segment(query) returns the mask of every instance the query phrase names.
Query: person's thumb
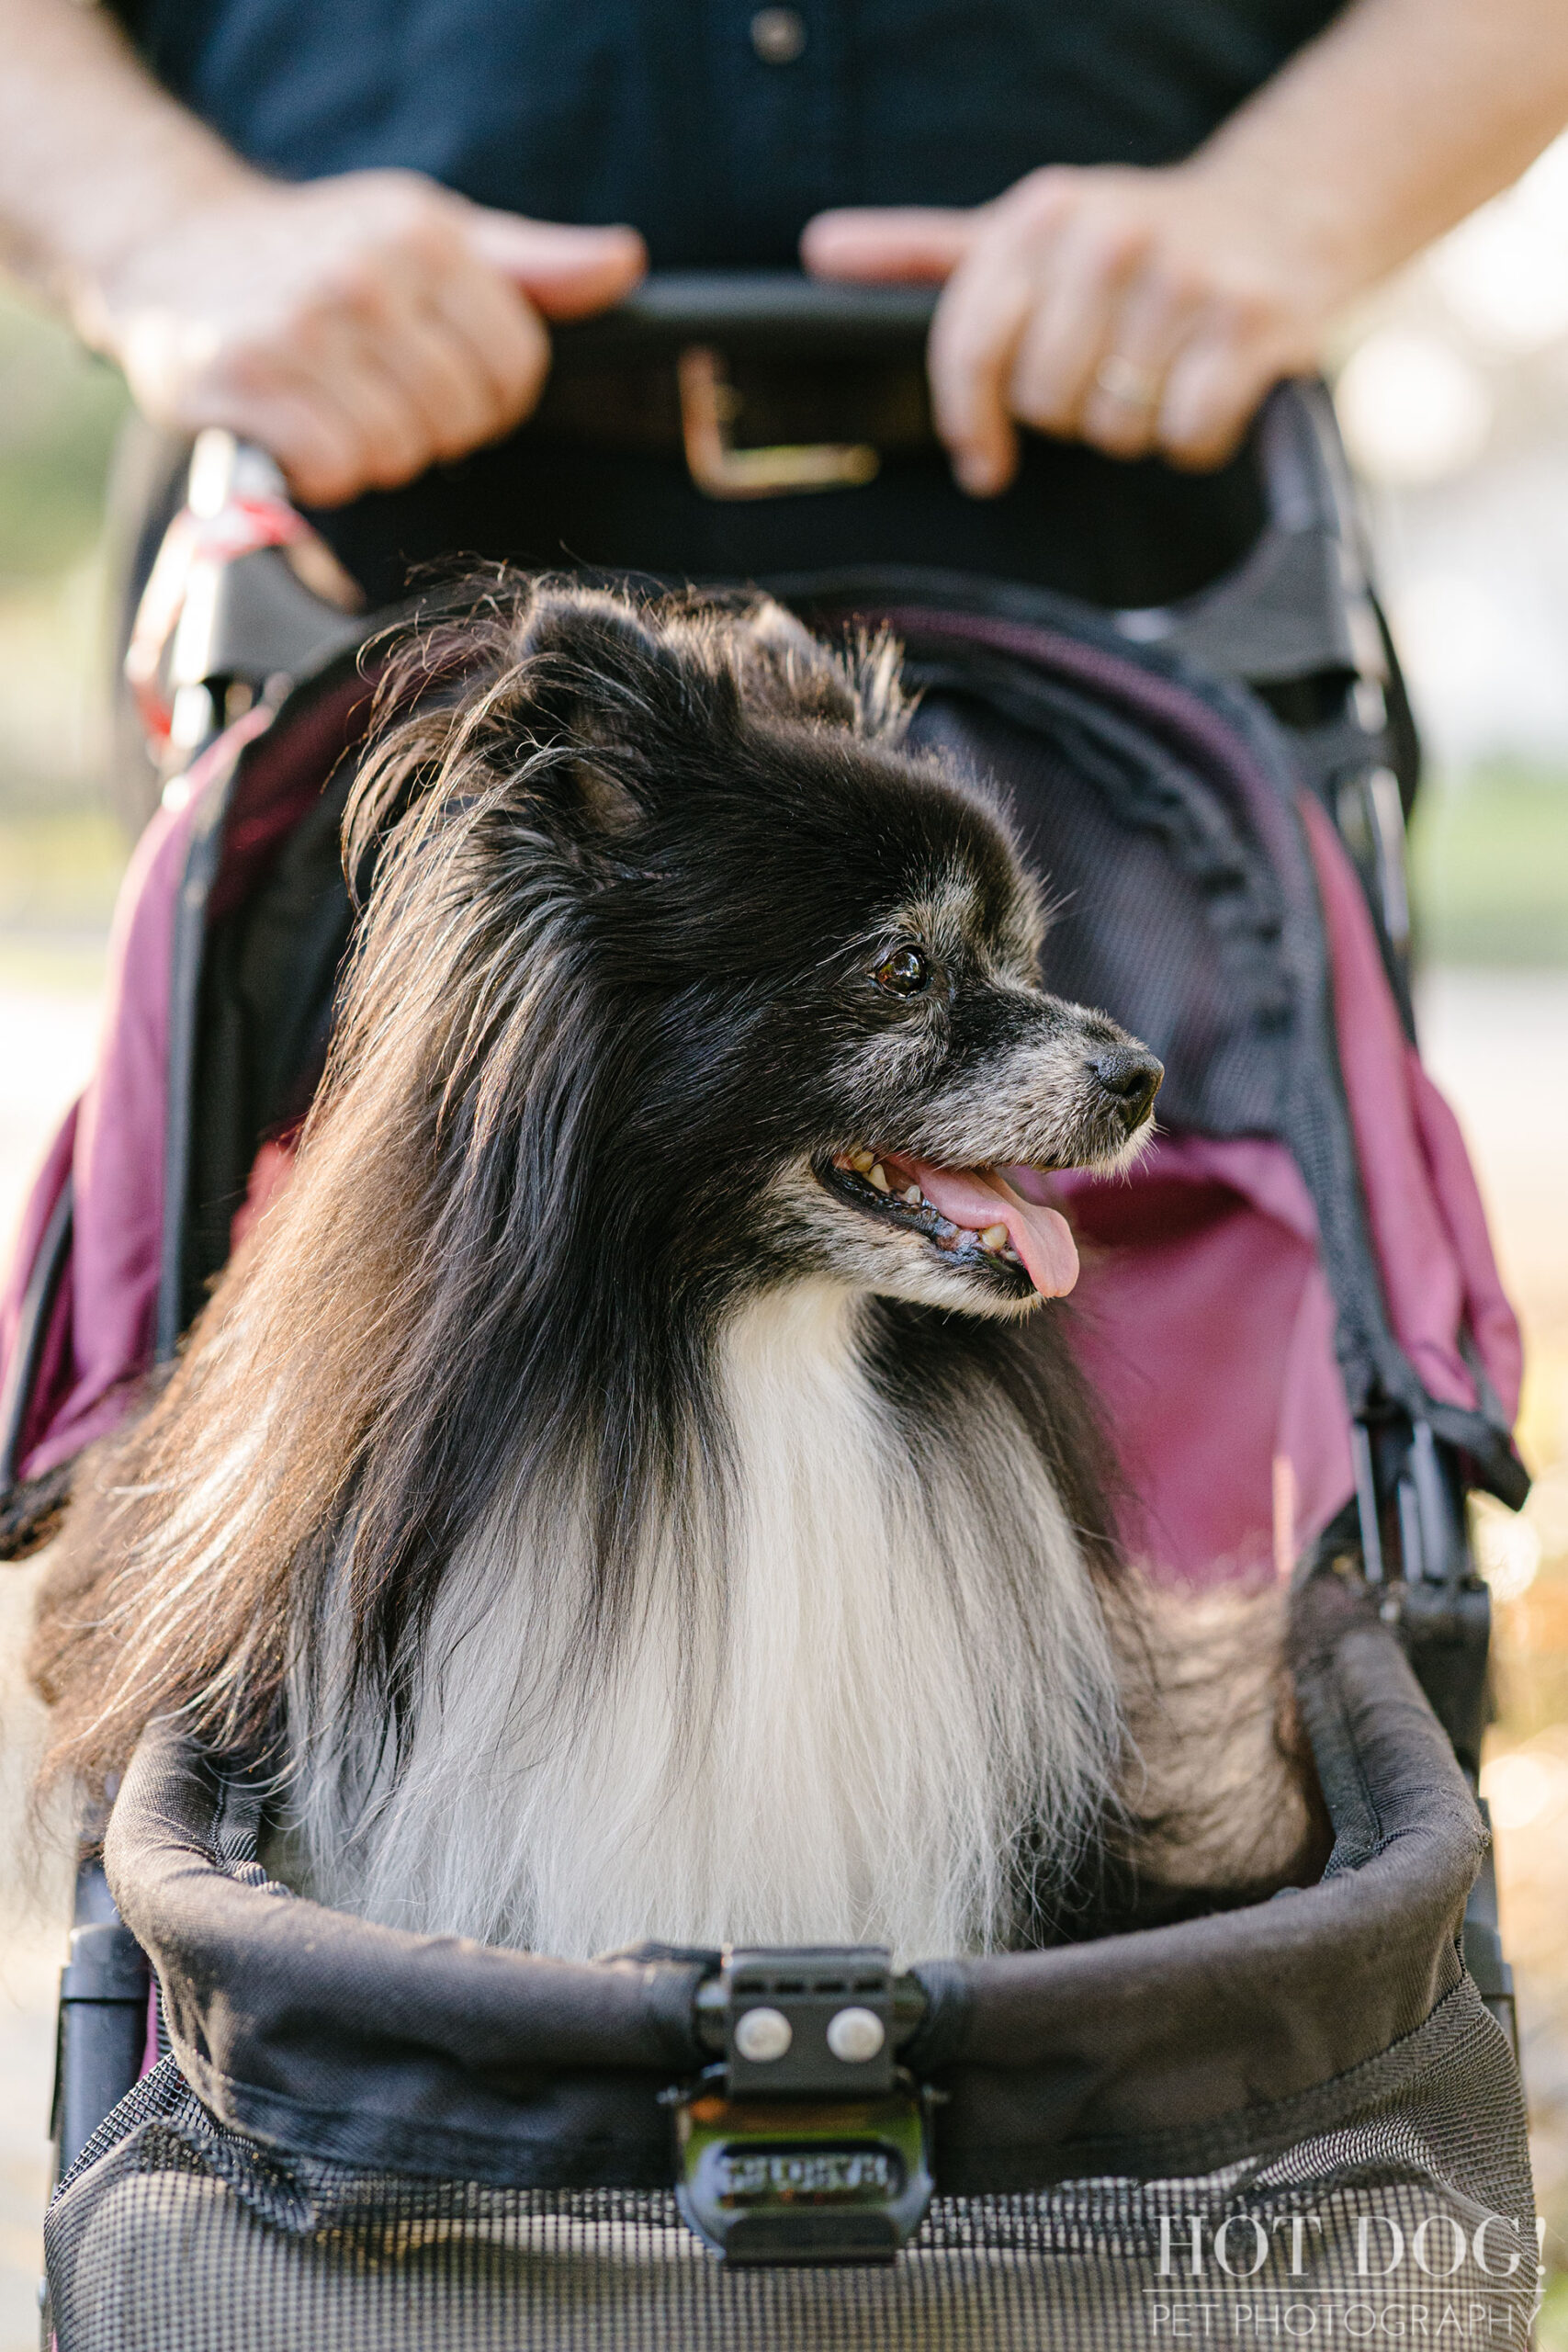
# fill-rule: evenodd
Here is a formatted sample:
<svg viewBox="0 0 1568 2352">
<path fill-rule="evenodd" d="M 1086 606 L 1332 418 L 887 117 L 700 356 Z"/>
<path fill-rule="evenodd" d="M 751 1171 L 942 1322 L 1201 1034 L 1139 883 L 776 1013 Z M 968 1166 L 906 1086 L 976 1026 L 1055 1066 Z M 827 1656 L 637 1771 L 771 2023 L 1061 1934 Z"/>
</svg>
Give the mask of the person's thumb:
<svg viewBox="0 0 1568 2352">
<path fill-rule="evenodd" d="M 805 269 L 817 277 L 862 282 L 943 282 L 967 253 L 980 215 L 976 211 L 950 209 L 905 207 L 848 209 L 819 213 L 806 226 L 799 244 Z"/>
<path fill-rule="evenodd" d="M 548 319 L 565 320 L 588 315 L 615 304 L 640 280 L 649 264 L 642 236 L 628 227 L 590 227 L 535 221 L 517 215 L 475 207 L 470 211 L 469 238 L 475 251 L 495 269 L 512 280 Z"/>
</svg>

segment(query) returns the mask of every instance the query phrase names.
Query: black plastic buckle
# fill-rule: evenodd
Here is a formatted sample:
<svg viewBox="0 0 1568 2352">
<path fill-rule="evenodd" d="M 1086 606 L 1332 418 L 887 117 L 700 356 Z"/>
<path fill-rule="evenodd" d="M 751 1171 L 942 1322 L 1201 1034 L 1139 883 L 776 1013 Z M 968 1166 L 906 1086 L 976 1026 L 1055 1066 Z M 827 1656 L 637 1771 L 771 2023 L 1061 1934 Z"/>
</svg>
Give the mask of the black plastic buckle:
<svg viewBox="0 0 1568 2352">
<path fill-rule="evenodd" d="M 102 2121 L 135 2085 L 142 2070 L 148 2031 L 151 1977 L 148 1961 L 129 1929 L 118 1921 L 99 1862 L 89 1860 L 79 1870 L 75 1924 L 70 1937 L 70 1959 L 62 1972 L 57 2025 L 55 2077 L 51 2122 L 61 2177 L 70 2168 Z"/>
<path fill-rule="evenodd" d="M 1476 1570 L 1466 1523 L 1464 1479 L 1453 1449 L 1436 1437 L 1429 1424 L 1393 1412 L 1375 1421 L 1357 1421 L 1352 1431 L 1358 1512 L 1367 1581 L 1382 1589 L 1381 1614 L 1398 1630 L 1418 1679 L 1472 1781 L 1479 1774 L 1483 1735 L 1489 1716 L 1490 1592 Z"/>
<path fill-rule="evenodd" d="M 1436 1437 L 1429 1424 L 1395 1412 L 1353 1424 L 1352 1443 L 1363 1565 L 1368 1583 L 1382 1589 L 1381 1614 L 1396 1630 L 1428 1702 L 1450 1740 L 1490 1834 L 1490 1815 L 1478 1792 L 1483 1734 L 1493 1713 L 1490 1673 L 1491 1592 L 1477 1572 L 1467 1523 L 1465 1479 L 1453 1448 Z M 1504 1956 L 1498 1924 L 1495 1855 L 1489 1844 L 1466 1905 L 1461 1934 L 1464 1962 L 1486 2007 L 1506 2034 L 1517 2064 L 1519 2053 L 1512 1970 Z"/>
<path fill-rule="evenodd" d="M 918 2228 L 934 2191 L 930 2140 L 933 2095 L 895 2063 L 897 1991 L 886 1949 L 809 1948 L 730 1951 L 716 1984 L 705 1987 L 705 2031 L 722 2022 L 725 2057 L 688 2089 L 674 2095 L 680 2211 L 694 2232 L 729 2265 L 890 2264 Z"/>
</svg>

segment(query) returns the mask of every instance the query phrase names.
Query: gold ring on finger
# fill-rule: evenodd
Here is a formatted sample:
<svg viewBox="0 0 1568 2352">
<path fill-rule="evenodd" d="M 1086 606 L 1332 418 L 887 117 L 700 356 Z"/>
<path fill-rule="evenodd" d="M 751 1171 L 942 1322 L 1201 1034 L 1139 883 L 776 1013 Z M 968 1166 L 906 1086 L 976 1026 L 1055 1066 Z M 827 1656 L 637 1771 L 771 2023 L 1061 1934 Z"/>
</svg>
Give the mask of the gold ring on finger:
<svg viewBox="0 0 1568 2352">
<path fill-rule="evenodd" d="M 1156 408 L 1160 395 L 1160 376 L 1156 370 L 1147 368 L 1121 354 L 1111 353 L 1100 362 L 1095 373 L 1094 383 L 1101 392 L 1122 406 L 1146 413 Z"/>
</svg>

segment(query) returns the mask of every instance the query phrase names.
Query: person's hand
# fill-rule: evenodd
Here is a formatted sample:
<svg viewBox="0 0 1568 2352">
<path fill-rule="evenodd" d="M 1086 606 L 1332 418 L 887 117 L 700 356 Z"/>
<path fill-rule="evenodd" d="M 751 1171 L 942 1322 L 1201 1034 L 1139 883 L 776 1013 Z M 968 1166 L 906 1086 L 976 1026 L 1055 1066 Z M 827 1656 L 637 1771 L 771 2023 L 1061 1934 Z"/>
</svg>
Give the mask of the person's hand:
<svg viewBox="0 0 1568 2352">
<path fill-rule="evenodd" d="M 1248 199 L 1197 161 L 1164 169 L 1049 167 L 1032 174 L 993 202 L 972 210 L 866 209 L 818 214 L 801 239 L 804 264 L 816 276 L 866 282 L 946 281 L 930 339 L 930 371 L 934 418 L 962 485 L 976 495 L 995 495 L 1011 481 L 1019 459 L 1015 421 L 1130 458 L 1156 450 L 1184 467 L 1213 468 L 1233 451 L 1262 397 L 1280 377 L 1313 368 L 1325 322 L 1348 289 L 1341 270 L 1316 253 L 1312 221 L 1292 217 L 1291 191 L 1280 188 L 1272 205 Z"/>
<path fill-rule="evenodd" d="M 238 166 L 151 232 L 137 235 L 74 292 L 74 316 L 87 339 L 120 363 L 138 404 L 153 422 L 187 433 L 216 424 L 259 444 L 277 460 L 302 503 L 333 506 L 371 487 L 393 487 L 502 435 L 526 417 L 541 391 L 550 361 L 546 320 L 582 316 L 617 301 L 645 272 L 647 253 L 635 231 L 547 224 L 478 207 L 412 171 L 364 171 L 299 185 L 275 182 Z"/>
</svg>

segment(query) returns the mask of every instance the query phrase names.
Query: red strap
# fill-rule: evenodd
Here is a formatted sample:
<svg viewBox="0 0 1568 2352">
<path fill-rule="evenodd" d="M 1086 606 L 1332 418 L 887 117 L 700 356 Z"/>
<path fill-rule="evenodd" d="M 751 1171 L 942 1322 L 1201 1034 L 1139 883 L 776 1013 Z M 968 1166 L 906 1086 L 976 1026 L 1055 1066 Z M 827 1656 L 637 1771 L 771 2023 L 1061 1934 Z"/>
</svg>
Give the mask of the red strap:
<svg viewBox="0 0 1568 2352">
<path fill-rule="evenodd" d="M 297 512 L 282 498 L 235 495 L 213 516 L 197 516 L 186 506 L 175 516 L 164 537 L 138 607 L 124 665 L 152 748 L 160 752 L 170 736 L 173 713 L 160 679 L 164 655 L 186 604 L 195 566 L 205 563 L 219 569 L 243 556 L 268 547 L 287 546 L 305 537 L 308 527 Z"/>
</svg>

